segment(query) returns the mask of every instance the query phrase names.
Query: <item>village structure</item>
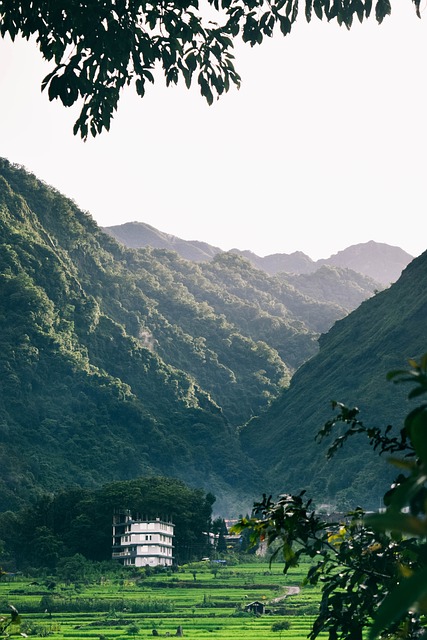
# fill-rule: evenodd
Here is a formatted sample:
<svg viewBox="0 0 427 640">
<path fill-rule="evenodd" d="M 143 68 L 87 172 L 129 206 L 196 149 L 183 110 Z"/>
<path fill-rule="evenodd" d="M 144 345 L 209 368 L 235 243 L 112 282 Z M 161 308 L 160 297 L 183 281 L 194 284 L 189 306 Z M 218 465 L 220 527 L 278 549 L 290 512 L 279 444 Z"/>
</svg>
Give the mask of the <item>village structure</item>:
<svg viewBox="0 0 427 640">
<path fill-rule="evenodd" d="M 134 516 L 130 511 L 114 513 L 112 529 L 113 543 L 112 558 L 127 566 L 146 567 L 171 566 L 174 560 L 173 553 L 174 523 L 157 518 L 153 519 L 142 519 L 138 515 Z"/>
</svg>

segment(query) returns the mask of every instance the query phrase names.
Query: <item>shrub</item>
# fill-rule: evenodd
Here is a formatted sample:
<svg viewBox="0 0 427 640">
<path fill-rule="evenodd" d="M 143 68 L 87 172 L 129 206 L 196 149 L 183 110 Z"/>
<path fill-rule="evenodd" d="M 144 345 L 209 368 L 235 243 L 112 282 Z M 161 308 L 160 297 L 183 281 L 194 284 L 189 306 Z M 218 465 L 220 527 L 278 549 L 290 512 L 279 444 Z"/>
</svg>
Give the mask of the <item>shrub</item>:
<svg viewBox="0 0 427 640">
<path fill-rule="evenodd" d="M 271 630 L 274 632 L 280 631 L 289 630 L 291 626 L 290 622 L 286 620 L 285 620 L 274 623 L 271 627 Z"/>
<path fill-rule="evenodd" d="M 133 623 L 129 625 L 126 630 L 129 635 L 136 635 L 139 633 L 140 629 L 140 627 L 135 623 Z"/>
</svg>

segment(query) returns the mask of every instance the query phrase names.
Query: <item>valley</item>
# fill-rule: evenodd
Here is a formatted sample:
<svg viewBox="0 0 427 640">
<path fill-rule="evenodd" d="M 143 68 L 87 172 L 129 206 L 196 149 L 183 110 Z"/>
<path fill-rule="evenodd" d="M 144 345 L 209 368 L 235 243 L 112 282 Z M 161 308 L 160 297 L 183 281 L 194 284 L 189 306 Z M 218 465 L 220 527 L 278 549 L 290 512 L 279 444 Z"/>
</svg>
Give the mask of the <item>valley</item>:
<svg viewBox="0 0 427 640">
<path fill-rule="evenodd" d="M 351 268 L 371 254 L 370 274 L 389 256 L 391 264 L 400 252 L 370 243 L 353 247 L 307 270 L 271 273 L 244 252 L 211 251 L 208 259 L 190 261 L 168 246 L 128 248 L 107 234 L 73 202 L 20 167 L 0 159 L 0 506 L 1 608 L 12 616 L 2 616 L 2 632 L 56 638 L 192 637 L 228 640 L 232 638 L 317 637 L 328 629 L 331 636 L 360 640 L 366 626 L 395 624 L 394 599 L 400 597 L 397 567 L 405 566 L 418 585 L 422 571 L 424 501 L 425 405 L 414 408 L 413 400 L 427 391 L 425 330 L 427 252 L 409 262 L 395 282 L 385 284 Z M 126 555 L 126 567 L 111 562 L 112 514 L 122 511 L 140 513 L 139 523 L 173 523 L 175 538 L 167 540 L 169 567 L 132 566 L 139 547 L 141 557 L 157 563 L 148 532 L 137 548 L 130 525 L 115 538 L 117 556 Z M 398 463 L 413 475 L 397 478 L 397 490 L 388 491 L 396 471 L 381 452 L 407 453 Z M 412 372 L 396 374 L 419 385 L 412 393 L 386 379 L 387 371 L 404 369 L 409 360 Z M 233 518 L 240 536 L 238 551 L 226 543 L 224 516 Z M 273 554 L 271 566 L 253 555 L 253 538 Z M 389 611 L 376 623 L 374 609 L 384 598 Z M 363 503 L 363 509 L 374 512 L 374 527 L 365 528 L 370 516 L 355 506 Z M 165 549 L 165 534 L 159 524 L 158 543 Z M 425 622 L 418 616 L 414 623 L 416 637 Z M 336 437 L 336 453 L 331 461 L 327 451 Z M 387 503 L 391 512 L 376 514 Z M 413 603 L 420 593 L 408 591 Z M 409 522 L 402 508 L 412 509 Z M 416 536 L 407 541 L 398 532 Z"/>
<path fill-rule="evenodd" d="M 73 486 L 94 489 L 113 481 L 152 476 L 174 478 L 214 494 L 217 514 L 248 510 L 264 490 L 275 494 L 308 488 L 318 504 L 345 507 L 363 497 L 369 509 L 378 506 L 383 490 L 375 481 L 388 482 L 386 466 L 369 461 L 362 442 L 339 454 L 332 468 L 314 437 L 331 415 L 331 400 L 358 405 L 365 420 L 398 426 L 407 408 L 404 392 L 384 383 L 388 369 L 404 366 L 408 357 L 418 358 L 425 350 L 423 315 L 426 303 L 426 254 L 410 262 L 397 282 L 388 287 L 346 266 L 346 260 L 355 267 L 362 260 L 378 267 L 411 257 L 374 243 L 352 247 L 310 272 L 269 274 L 238 252 L 209 251 L 209 260 L 191 261 L 166 247 L 127 248 L 102 231 L 89 216 L 68 199 L 22 168 L 2 159 L 0 166 L 0 269 L 1 377 L 0 414 L 1 510 L 19 509 L 45 494 Z M 151 237 L 162 235 L 151 227 Z"/>
</svg>

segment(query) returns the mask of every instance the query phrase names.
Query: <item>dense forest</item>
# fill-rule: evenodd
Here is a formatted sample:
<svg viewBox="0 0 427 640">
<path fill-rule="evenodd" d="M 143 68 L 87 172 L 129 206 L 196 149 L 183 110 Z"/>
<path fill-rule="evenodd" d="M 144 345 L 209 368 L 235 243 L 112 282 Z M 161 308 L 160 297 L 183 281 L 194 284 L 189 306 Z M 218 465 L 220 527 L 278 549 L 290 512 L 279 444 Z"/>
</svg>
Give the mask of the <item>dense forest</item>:
<svg viewBox="0 0 427 640">
<path fill-rule="evenodd" d="M 212 520 L 212 507 L 215 501 L 214 496 L 199 489 L 193 489 L 176 479 L 154 476 L 110 483 L 98 489 L 72 488 L 41 496 L 36 502 L 13 512 L 0 513 L 0 534 L 2 558 L 2 566 L 14 570 L 27 570 L 31 567 L 54 570 L 62 559 L 78 554 L 91 561 L 104 562 L 111 560 L 112 531 L 112 515 L 115 511 L 129 509 L 150 519 L 157 517 L 168 518 L 175 523 L 174 554 L 175 561 L 181 564 L 207 554 L 209 543 L 206 534 L 215 524 Z"/>
<path fill-rule="evenodd" d="M 0 465 L 1 510 L 22 508 L 48 493 L 73 488 L 95 490 L 111 482 L 149 476 L 172 477 L 216 495 L 215 510 L 234 513 L 250 506 L 260 490 L 271 487 L 275 491 L 307 480 L 314 484 L 321 451 L 313 437 L 322 424 L 322 413 L 335 392 L 333 371 L 340 371 L 340 380 L 348 380 L 333 360 L 338 358 L 344 368 L 352 367 L 352 388 L 363 390 L 379 336 L 393 329 L 391 321 L 374 326 L 369 343 L 364 336 L 365 317 L 386 318 L 389 312 L 406 323 L 399 283 L 378 294 L 381 285 L 366 276 L 338 266 L 324 265 L 313 273 L 269 275 L 236 253 L 218 253 L 202 263 L 185 260 L 172 250 L 157 248 L 128 249 L 105 233 L 71 201 L 22 168 L 0 160 Z M 394 361 L 386 356 L 395 352 L 396 342 L 390 334 L 380 366 L 385 368 L 400 357 L 416 354 L 409 340 L 403 340 Z M 341 473 L 335 486 L 321 481 L 314 485 L 318 495 L 345 494 L 352 482 Z M 358 366 L 345 363 L 367 342 Z M 402 281 L 412 287 L 411 269 Z M 322 364 L 330 344 L 334 354 Z M 417 304 L 423 305 L 423 294 L 416 293 Z M 298 387 L 296 404 L 289 401 Z M 375 406 L 382 410 L 380 392 Z M 305 371 L 315 372 L 306 380 Z"/>
<path fill-rule="evenodd" d="M 136 274 L 129 270 L 128 263 L 143 263 L 146 257 L 124 251 L 97 228 L 94 222 L 70 202 L 29 175 L 4 163 L 9 183 L 1 178 L 1 337 L 1 419 L 2 508 L 10 508 L 25 502 L 40 489 L 52 490 L 66 485 L 98 486 L 104 482 L 152 473 L 182 477 L 193 484 L 207 484 L 214 489 L 251 483 L 252 471 L 249 461 L 244 471 L 235 464 L 235 458 L 243 459 L 236 436 L 219 406 L 191 375 L 164 361 L 155 349 L 157 337 L 162 336 L 165 352 L 169 344 L 172 360 L 177 359 L 177 346 L 182 345 L 182 359 L 203 362 L 204 347 L 158 311 L 158 302 L 136 285 L 138 281 L 144 282 L 146 290 L 160 290 L 155 268 L 162 274 L 161 264 L 154 261 L 152 276 L 142 266 Z M 284 376 L 285 367 L 279 362 L 273 365 L 277 387 Z M 165 307 L 169 303 L 161 290 L 159 295 Z M 212 369 L 221 369 L 212 356 Z M 201 313 L 196 304 L 193 313 Z"/>
<path fill-rule="evenodd" d="M 349 310 L 324 294 L 317 300 L 283 278 L 268 276 L 237 255 L 220 253 L 211 263 L 200 265 L 182 259 L 174 252 L 158 249 L 128 250 L 100 230 L 90 216 L 69 200 L 22 168 L 0 161 L 0 200 L 1 248 L 0 259 L 1 383 L 0 413 L 2 509 L 18 506 L 45 489 L 54 490 L 71 484 L 96 488 L 105 482 L 152 473 L 178 477 L 193 485 L 214 491 L 219 501 L 251 494 L 264 472 L 241 451 L 237 428 L 260 413 L 286 388 L 294 371 L 317 351 L 317 337 Z M 326 283 L 339 279 L 338 298 L 343 288 L 357 293 L 351 304 L 355 305 L 374 292 L 377 283 L 356 274 L 322 271 L 319 277 Z"/>
</svg>

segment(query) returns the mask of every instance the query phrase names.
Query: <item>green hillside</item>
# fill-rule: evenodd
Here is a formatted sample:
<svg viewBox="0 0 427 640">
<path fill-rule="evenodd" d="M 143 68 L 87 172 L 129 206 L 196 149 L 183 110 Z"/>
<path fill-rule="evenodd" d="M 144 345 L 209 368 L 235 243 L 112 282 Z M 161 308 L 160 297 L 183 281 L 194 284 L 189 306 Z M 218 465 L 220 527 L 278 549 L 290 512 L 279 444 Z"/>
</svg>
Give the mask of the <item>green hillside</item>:
<svg viewBox="0 0 427 640">
<path fill-rule="evenodd" d="M 266 410 L 288 385 L 294 371 L 317 352 L 317 339 L 364 297 L 372 296 L 376 282 L 342 270 L 330 270 L 320 287 L 306 283 L 298 290 L 298 283 L 285 276 L 269 276 L 235 253 L 220 253 L 211 262 L 193 263 L 166 249 L 127 249 L 102 231 L 89 216 L 68 199 L 21 168 L 0 159 L 0 463 L 1 511 L 24 503 L 43 491 L 71 485 L 97 487 L 107 482 L 151 474 L 175 476 L 191 485 L 214 492 L 222 505 L 250 500 L 263 482 L 264 470 L 242 452 L 237 427 Z"/>
<path fill-rule="evenodd" d="M 385 287 L 368 277 L 350 269 L 328 265 L 325 265 L 308 274 L 281 274 L 281 278 L 291 285 L 301 293 L 322 303 L 338 305 L 347 313 L 357 308 L 367 297 L 367 290 L 372 295 Z"/>
<path fill-rule="evenodd" d="M 299 369 L 293 378 L 290 386 L 265 414 L 253 420 L 241 430 L 243 448 L 268 470 L 269 480 L 265 488 L 274 492 L 295 491 L 305 488 L 320 501 L 353 506 L 362 501 L 364 506 L 378 508 L 380 496 L 385 491 L 387 476 L 390 472 L 384 461 L 367 451 L 366 443 L 353 438 L 330 463 L 325 460 L 325 447 L 331 442 L 320 445 L 315 442 L 315 434 L 332 415 L 330 400 L 336 400 L 360 408 L 360 417 L 367 424 L 384 427 L 391 423 L 397 429 L 401 429 L 401 422 L 410 405 L 406 399 L 407 389 L 386 382 L 386 373 L 392 369 L 405 367 L 408 357 L 418 357 L 427 350 L 426 318 L 427 300 L 427 252 L 409 264 L 395 284 L 364 303 L 347 317 L 337 322 L 327 334 L 321 337 L 319 353 Z"/>
<path fill-rule="evenodd" d="M 0 462 L 1 509 L 11 508 L 28 500 L 40 491 L 69 485 L 96 486 L 111 480 L 130 478 L 151 473 L 180 477 L 191 485 L 208 487 L 220 497 L 252 487 L 254 474 L 252 466 L 241 454 L 235 432 L 217 404 L 192 376 L 164 361 L 156 351 L 157 339 L 161 338 L 171 351 L 189 342 L 181 358 L 203 357 L 203 349 L 179 327 L 171 324 L 157 309 L 158 301 L 150 299 L 138 286 L 138 280 L 144 280 L 145 288 L 159 288 L 158 279 L 139 270 L 137 276 L 130 271 L 129 264 L 140 262 L 136 254 L 124 251 L 98 229 L 94 222 L 71 202 L 27 173 L 2 161 L 0 181 L 0 325 Z M 280 361 L 275 369 L 277 386 L 282 383 L 286 367 Z M 250 340 L 247 351 L 261 368 L 255 345 Z"/>
</svg>

